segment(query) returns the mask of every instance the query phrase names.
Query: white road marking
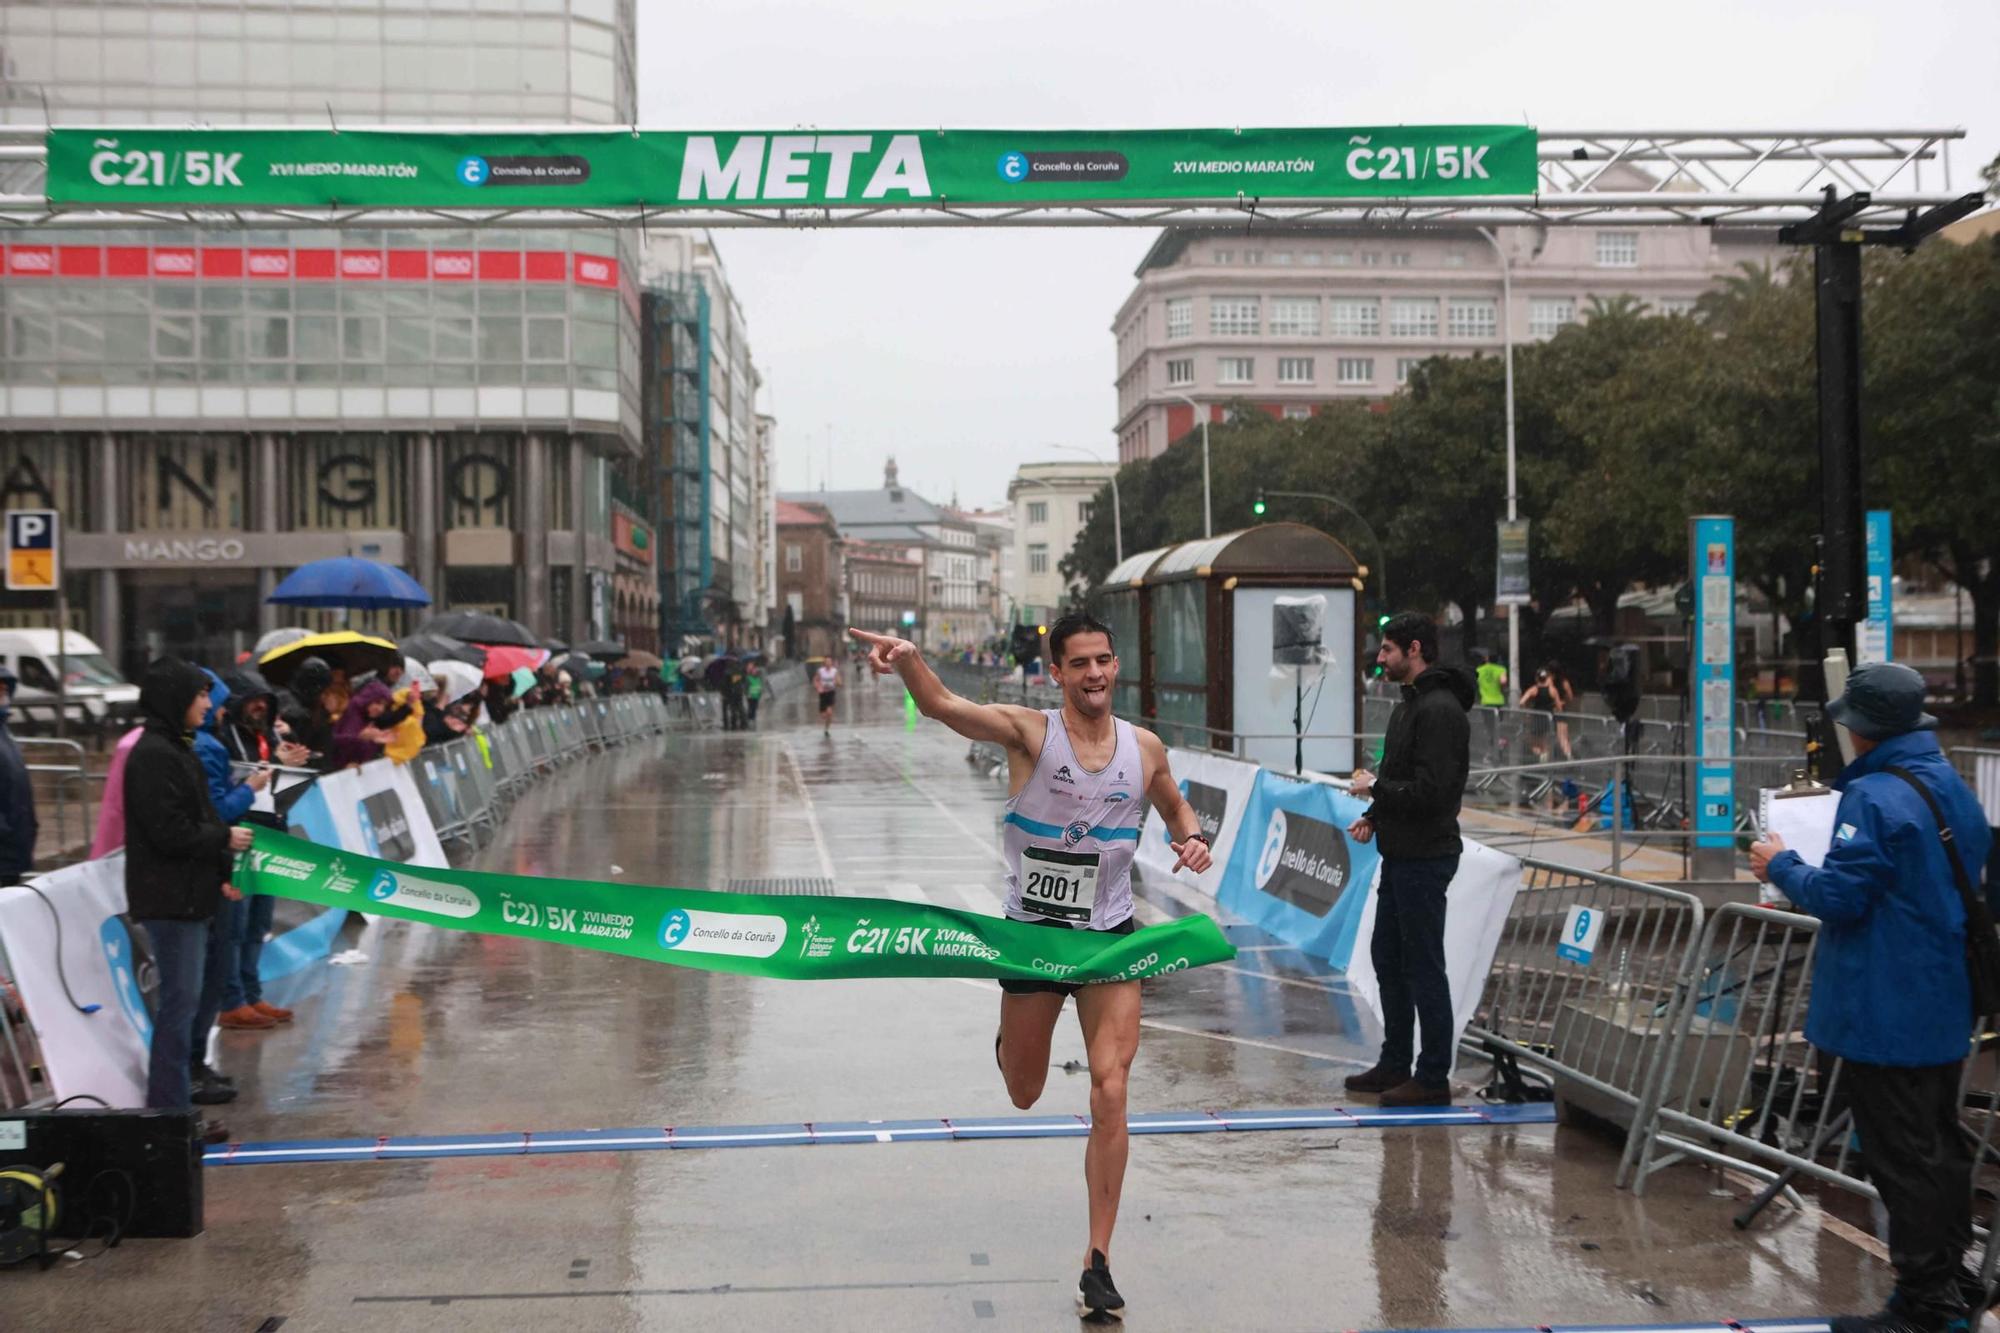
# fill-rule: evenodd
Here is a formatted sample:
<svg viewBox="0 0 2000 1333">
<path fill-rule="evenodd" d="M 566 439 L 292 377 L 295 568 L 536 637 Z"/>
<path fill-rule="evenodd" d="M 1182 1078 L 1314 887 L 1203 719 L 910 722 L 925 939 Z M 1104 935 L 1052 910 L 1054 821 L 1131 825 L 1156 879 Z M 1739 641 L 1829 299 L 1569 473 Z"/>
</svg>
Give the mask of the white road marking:
<svg viewBox="0 0 2000 1333">
<path fill-rule="evenodd" d="M 806 783 L 798 760 L 790 744 L 786 743 L 782 750 L 790 765 L 794 779 L 799 789 L 803 809 L 811 831 L 823 875 L 831 882 L 837 882 L 834 865 L 816 811 L 816 807 Z"/>
</svg>

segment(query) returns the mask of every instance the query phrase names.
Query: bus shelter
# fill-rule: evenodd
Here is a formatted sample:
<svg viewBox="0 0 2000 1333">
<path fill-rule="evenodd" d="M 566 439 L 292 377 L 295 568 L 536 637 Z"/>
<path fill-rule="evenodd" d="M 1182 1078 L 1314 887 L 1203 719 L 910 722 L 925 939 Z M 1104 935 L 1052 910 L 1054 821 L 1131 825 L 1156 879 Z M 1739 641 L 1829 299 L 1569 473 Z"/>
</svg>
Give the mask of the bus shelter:
<svg viewBox="0 0 2000 1333">
<path fill-rule="evenodd" d="M 1365 570 L 1342 543 L 1310 526 L 1283 521 L 1140 553 L 1119 564 L 1089 596 L 1090 609 L 1116 634 L 1123 668 L 1113 705 L 1122 715 L 1147 719 L 1170 744 L 1221 750 L 1288 772 L 1294 764 L 1296 715 L 1306 769 L 1344 773 L 1354 767 L 1360 706 L 1362 629 L 1357 611 Z M 1325 597 L 1324 664 L 1308 667 L 1274 665 L 1274 613 L 1279 597 Z"/>
</svg>

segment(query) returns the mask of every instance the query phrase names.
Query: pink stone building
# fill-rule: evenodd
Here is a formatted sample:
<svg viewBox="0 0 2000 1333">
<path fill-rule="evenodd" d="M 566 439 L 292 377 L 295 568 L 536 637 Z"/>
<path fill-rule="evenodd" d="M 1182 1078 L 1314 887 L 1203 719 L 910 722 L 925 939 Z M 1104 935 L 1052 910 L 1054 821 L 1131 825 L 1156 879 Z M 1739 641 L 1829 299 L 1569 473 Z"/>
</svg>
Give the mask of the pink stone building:
<svg viewBox="0 0 2000 1333">
<path fill-rule="evenodd" d="M 1170 229 L 1161 234 L 1136 271 L 1137 284 L 1116 315 L 1117 437 L 1121 462 L 1156 456 L 1197 423 L 1194 402 L 1219 421 L 1225 404 L 1244 399 L 1277 416 L 1304 417 L 1336 399 L 1377 400 L 1395 392 L 1415 365 L 1430 356 L 1501 353 L 1502 271 L 1494 246 L 1471 227 L 1440 227 L 1402 231 L 1288 230 L 1259 233 L 1214 229 Z M 1776 242 L 1690 227 L 1621 227 L 1608 221 L 1604 227 L 1513 227 L 1496 232 L 1513 268 L 1512 331 L 1517 344 L 1540 340 L 1589 315 L 1592 298 L 1634 297 L 1659 314 L 1691 312 L 1697 297 L 1743 263 L 1778 258 Z"/>
</svg>

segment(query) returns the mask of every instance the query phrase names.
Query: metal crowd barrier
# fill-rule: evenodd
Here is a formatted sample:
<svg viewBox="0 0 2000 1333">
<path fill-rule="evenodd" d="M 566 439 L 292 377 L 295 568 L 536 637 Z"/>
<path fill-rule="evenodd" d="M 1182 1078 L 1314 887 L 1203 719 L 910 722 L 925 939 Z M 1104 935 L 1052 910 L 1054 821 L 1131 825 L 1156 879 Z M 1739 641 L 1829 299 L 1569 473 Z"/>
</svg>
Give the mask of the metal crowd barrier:
<svg viewBox="0 0 2000 1333">
<path fill-rule="evenodd" d="M 1799 1204 L 1791 1182 L 1802 1176 L 1876 1200 L 1841 1088 L 1844 1061 L 1812 1047 L 1802 1032 L 1810 1001 L 1820 921 L 1800 913 L 1734 903 L 1717 908 L 1701 932 L 1691 973 L 1679 990 L 1669 1043 L 1629 1136 L 1617 1183 L 1643 1196 L 1650 1175 L 1677 1162 L 1693 1160 L 1762 1177 L 1769 1184 L 1735 1219 L 1742 1227 L 1778 1195 Z M 1990 1296 L 2000 1267 L 2000 1232 L 1988 1207 L 2000 1161 L 2000 1063 L 1993 1034 L 1981 1033 L 1970 1043 L 1960 1087 L 1958 1125 L 1973 1159 L 1974 1239 L 1984 1242 L 1979 1274 Z"/>
<path fill-rule="evenodd" d="M 1468 1045 L 1502 1062 L 1528 1066 L 1553 1080 L 1558 1101 L 1610 1120 L 1635 1125 L 1663 1055 L 1677 1001 L 1691 972 L 1704 921 L 1702 902 L 1690 892 L 1530 859 L 1523 861 L 1523 883 L 1509 911 L 1476 1014 L 1465 1035 Z M 1572 908 L 1584 928 L 1596 923 L 1598 935 L 1588 963 L 1568 962 L 1557 953 L 1574 931 Z"/>
</svg>

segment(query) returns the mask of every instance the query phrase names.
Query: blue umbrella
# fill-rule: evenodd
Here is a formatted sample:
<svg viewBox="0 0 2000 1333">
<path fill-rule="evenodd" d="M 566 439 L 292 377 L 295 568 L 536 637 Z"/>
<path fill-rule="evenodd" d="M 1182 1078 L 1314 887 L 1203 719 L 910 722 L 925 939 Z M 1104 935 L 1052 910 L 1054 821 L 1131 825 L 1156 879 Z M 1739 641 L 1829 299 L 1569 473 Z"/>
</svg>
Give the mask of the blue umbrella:
<svg viewBox="0 0 2000 1333">
<path fill-rule="evenodd" d="M 266 600 L 271 603 L 320 608 L 389 609 L 429 606 L 432 600 L 419 583 L 399 568 L 359 557 L 345 556 L 313 561 L 294 570 Z"/>
</svg>

